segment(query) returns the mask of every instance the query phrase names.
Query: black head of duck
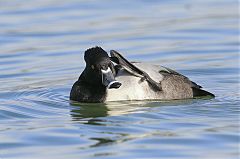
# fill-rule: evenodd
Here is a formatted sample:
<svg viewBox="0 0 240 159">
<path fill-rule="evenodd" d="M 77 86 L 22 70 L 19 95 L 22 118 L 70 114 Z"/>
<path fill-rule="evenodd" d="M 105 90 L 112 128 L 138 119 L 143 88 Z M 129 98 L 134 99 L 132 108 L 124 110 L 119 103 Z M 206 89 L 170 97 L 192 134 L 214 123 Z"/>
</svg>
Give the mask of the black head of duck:
<svg viewBox="0 0 240 159">
<path fill-rule="evenodd" d="M 84 102 L 101 102 L 103 101 L 105 97 L 106 89 L 116 89 L 120 87 L 121 83 L 116 80 L 115 81 L 116 72 L 114 68 L 114 66 L 109 57 L 106 51 L 105 51 L 100 47 L 94 47 L 85 51 L 84 57 L 85 63 L 86 61 L 86 66 L 84 70 L 77 81 L 75 83 L 70 94 L 70 99 L 73 100 Z"/>
</svg>

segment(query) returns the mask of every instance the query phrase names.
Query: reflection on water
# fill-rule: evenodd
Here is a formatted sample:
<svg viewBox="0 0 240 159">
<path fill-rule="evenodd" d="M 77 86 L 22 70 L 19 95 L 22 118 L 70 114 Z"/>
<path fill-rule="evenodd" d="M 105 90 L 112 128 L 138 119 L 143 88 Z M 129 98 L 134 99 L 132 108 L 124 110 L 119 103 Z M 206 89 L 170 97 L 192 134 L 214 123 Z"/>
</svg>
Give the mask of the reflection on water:
<svg viewBox="0 0 240 159">
<path fill-rule="evenodd" d="M 193 158 L 221 159 L 230 158 L 235 159 L 239 158 L 239 74 L 239 27 L 238 2 L 234 0 L 212 0 L 152 1 L 104 1 L 78 1 L 40 0 L 24 1 L 11 0 L 13 1 L 0 1 L 0 142 L 0 158 L 21 158 L 28 159 L 56 158 L 60 159 L 91 158 Z M 102 46 L 106 50 L 114 49 L 121 52 L 129 59 L 133 61 L 146 61 L 172 68 L 182 73 L 216 95 L 216 99 L 204 99 L 165 101 L 137 101 L 113 102 L 105 104 L 87 104 L 71 103 L 68 98 L 71 87 L 85 66 L 83 59 L 83 50 L 96 45 Z"/>
<path fill-rule="evenodd" d="M 188 100 L 183 100 L 163 101 L 122 101 L 118 102 L 98 103 L 85 103 L 71 102 L 72 107 L 71 108 L 71 113 L 70 113 L 74 121 L 79 119 L 79 120 L 88 118 L 92 119 L 93 118 L 103 117 L 112 116 L 117 116 L 127 114 L 135 113 L 140 113 L 144 112 L 150 108 L 165 106 L 177 106 L 193 104 L 199 102 L 197 99 L 190 99 Z M 205 100 L 202 97 L 201 100 Z"/>
<path fill-rule="evenodd" d="M 103 104 L 75 104 L 74 109 L 71 109 L 71 115 L 74 120 L 85 118 L 92 118 L 101 117 L 105 117 L 109 115 L 108 112 L 109 109 Z"/>
</svg>

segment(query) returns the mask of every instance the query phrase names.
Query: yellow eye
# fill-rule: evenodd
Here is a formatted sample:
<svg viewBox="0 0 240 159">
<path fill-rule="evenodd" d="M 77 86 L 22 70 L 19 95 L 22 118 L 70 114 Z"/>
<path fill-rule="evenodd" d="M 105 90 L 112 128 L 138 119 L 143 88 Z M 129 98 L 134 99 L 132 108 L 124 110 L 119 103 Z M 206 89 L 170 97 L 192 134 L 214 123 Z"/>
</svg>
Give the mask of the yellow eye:
<svg viewBox="0 0 240 159">
<path fill-rule="evenodd" d="M 94 65 L 91 65 L 91 67 L 94 71 L 95 66 L 94 68 Z"/>
</svg>

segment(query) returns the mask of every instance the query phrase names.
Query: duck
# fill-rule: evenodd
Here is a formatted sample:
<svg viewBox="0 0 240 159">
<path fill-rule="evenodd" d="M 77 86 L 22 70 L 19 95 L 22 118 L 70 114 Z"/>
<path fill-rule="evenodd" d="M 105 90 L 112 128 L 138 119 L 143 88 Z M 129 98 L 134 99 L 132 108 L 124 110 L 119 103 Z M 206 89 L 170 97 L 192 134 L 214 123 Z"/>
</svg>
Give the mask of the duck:
<svg viewBox="0 0 240 159">
<path fill-rule="evenodd" d="M 205 90 L 203 90 L 201 86 L 192 81 L 187 77 L 169 68 L 162 66 L 144 62 L 130 62 L 122 56 L 122 54 L 114 50 L 110 50 L 110 57 L 105 50 L 98 46 L 86 50 L 84 54 L 84 58 L 86 65 L 78 79 L 73 85 L 70 94 L 70 100 L 73 101 L 85 103 L 103 103 L 117 101 L 128 101 L 151 100 L 167 100 L 190 99 L 202 97 L 210 97 L 214 99 L 215 95 Z"/>
</svg>

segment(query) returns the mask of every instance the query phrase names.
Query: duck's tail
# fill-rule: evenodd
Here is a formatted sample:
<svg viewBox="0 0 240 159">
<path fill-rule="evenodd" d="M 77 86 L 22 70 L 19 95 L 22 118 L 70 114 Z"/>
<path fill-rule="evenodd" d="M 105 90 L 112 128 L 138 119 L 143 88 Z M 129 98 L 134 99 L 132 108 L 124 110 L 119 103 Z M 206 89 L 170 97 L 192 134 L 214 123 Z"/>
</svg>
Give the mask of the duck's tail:
<svg viewBox="0 0 240 159">
<path fill-rule="evenodd" d="M 207 91 L 203 90 L 199 88 L 192 87 L 193 93 L 193 97 L 198 97 L 209 96 L 213 98 L 215 97 L 215 95 Z"/>
</svg>

